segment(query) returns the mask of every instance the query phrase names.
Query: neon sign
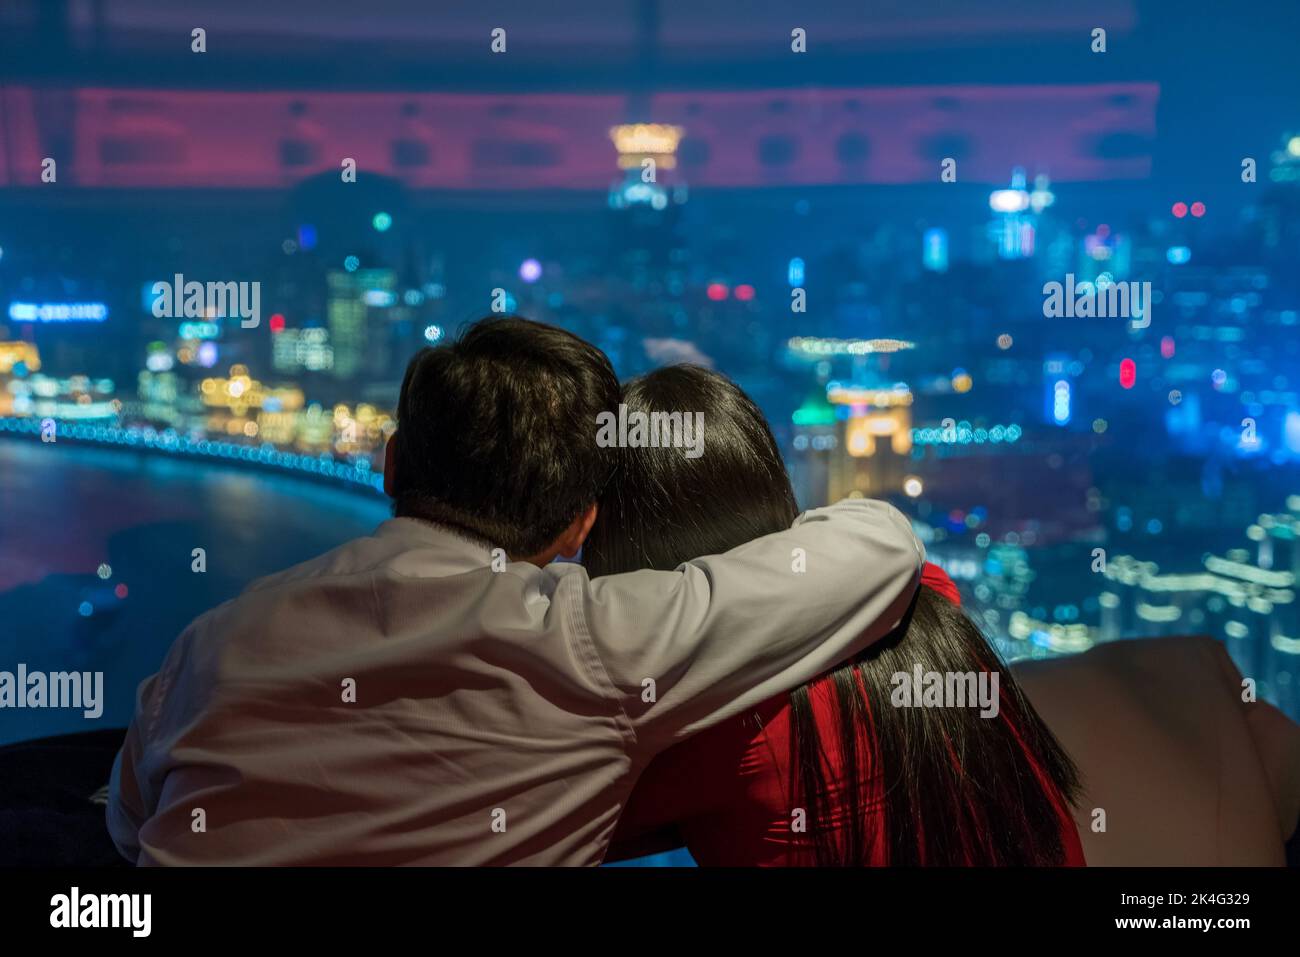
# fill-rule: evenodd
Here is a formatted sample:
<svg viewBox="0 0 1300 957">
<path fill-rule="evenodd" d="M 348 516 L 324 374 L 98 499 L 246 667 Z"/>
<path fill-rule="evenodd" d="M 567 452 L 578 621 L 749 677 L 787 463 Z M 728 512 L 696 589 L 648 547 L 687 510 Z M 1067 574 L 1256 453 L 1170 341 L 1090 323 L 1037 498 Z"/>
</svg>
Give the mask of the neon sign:
<svg viewBox="0 0 1300 957">
<path fill-rule="evenodd" d="M 10 319 L 17 322 L 104 322 L 108 316 L 108 308 L 103 302 L 67 303 L 35 303 L 15 301 L 9 305 L 8 314 Z"/>
</svg>

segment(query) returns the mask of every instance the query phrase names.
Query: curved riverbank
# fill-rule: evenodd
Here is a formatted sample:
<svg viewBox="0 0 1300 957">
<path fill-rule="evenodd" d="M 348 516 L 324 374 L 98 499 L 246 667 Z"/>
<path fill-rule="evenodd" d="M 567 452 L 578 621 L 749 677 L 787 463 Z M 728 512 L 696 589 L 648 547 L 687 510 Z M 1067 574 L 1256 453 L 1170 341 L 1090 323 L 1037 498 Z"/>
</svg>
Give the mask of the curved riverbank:
<svg viewBox="0 0 1300 957">
<path fill-rule="evenodd" d="M 307 559 L 371 530 L 389 515 L 388 503 L 371 488 L 341 485 L 326 478 L 199 455 L 157 454 L 157 450 L 72 441 L 43 444 L 29 436 L 8 442 L 0 431 L 0 670 L 14 670 L 20 662 L 30 669 L 104 671 L 104 715 L 92 722 L 73 712 L 50 710 L 6 711 L 0 726 L 0 743 L 125 723 L 130 717 L 135 685 L 155 670 L 171 643 L 192 618 L 236 594 L 251 581 Z M 206 571 L 195 571 L 194 549 L 202 547 Z"/>
</svg>

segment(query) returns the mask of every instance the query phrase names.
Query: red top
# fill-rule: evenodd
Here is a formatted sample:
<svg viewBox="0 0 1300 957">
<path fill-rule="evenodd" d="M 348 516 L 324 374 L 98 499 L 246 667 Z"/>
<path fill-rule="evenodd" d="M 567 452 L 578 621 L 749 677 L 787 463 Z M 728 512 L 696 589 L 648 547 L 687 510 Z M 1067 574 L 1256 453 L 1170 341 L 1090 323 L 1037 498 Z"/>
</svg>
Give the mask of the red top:
<svg viewBox="0 0 1300 957">
<path fill-rule="evenodd" d="M 791 764 L 791 712 L 788 694 L 782 694 L 695 736 L 657 756 L 641 776 L 620 819 L 613 842 L 634 853 L 639 841 L 672 826 L 701 866 L 810 866 L 816 863 L 809 834 L 792 829 L 792 811 L 797 805 L 791 794 L 795 777 Z M 809 686 L 813 715 L 829 753 L 827 805 L 831 812 L 830 827 L 840 827 L 848 811 L 846 788 L 834 742 L 840 740 L 832 679 L 824 675 Z M 1060 796 L 1056 797 L 1067 866 L 1085 865 L 1077 830 Z M 884 838 L 880 776 L 868 773 L 863 781 L 870 804 L 869 823 Z M 939 567 L 926 563 L 921 582 L 960 605 L 960 597 L 951 579 Z M 874 866 L 884 865 L 885 840 L 872 840 Z M 1052 795 L 1059 794 L 1031 756 L 1034 772 Z"/>
</svg>

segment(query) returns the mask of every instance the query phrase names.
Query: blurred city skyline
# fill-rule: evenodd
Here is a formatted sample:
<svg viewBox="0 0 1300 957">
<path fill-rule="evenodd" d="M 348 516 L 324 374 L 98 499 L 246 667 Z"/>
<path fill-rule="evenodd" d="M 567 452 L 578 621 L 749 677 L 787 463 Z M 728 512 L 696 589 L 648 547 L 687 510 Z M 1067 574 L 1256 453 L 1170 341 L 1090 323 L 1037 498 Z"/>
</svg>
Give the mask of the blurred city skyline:
<svg viewBox="0 0 1300 957">
<path fill-rule="evenodd" d="M 23 544 L 0 556 L 0 599 L 14 610 L 16 652 L 34 654 L 38 636 L 120 648 L 104 636 L 147 633 L 118 680 L 133 685 L 183 622 L 242 585 L 187 589 L 182 575 L 160 609 L 115 586 L 148 575 L 151 551 L 215 533 L 193 514 L 102 574 L 96 550 L 155 525 L 148 483 L 123 460 L 84 456 L 58 446 L 103 445 L 208 465 L 248 496 L 247 470 L 333 483 L 376 502 L 384 446 L 404 362 L 466 323 L 494 311 L 553 322 L 589 339 L 608 353 L 622 378 L 672 361 L 701 361 L 733 376 L 770 418 L 804 508 L 847 495 L 886 497 L 910 512 L 933 558 L 968 592 L 966 604 L 1009 656 L 1069 653 L 1119 637 L 1208 632 L 1224 641 L 1264 694 L 1300 716 L 1300 83 L 1293 63 L 1297 8 L 1287 4 L 315 4 L 311 19 L 286 15 L 268 4 L 16 3 L 0 12 L 0 442 L 37 442 L 0 483 L 8 540 Z M 84 542 L 41 545 L 63 456 L 82 487 L 101 469 L 132 489 L 118 528 L 95 525 Z M 259 283 L 261 314 L 253 327 L 207 312 L 160 316 L 156 283 Z M 1048 318 L 1044 289 L 1053 282 L 1101 293 L 1118 283 L 1150 282 L 1146 324 L 1128 318 Z M 276 559 L 305 558 L 329 531 L 300 530 L 328 518 L 311 494 L 293 520 L 304 553 L 295 557 L 250 529 L 242 547 Z M 192 53 L 191 29 L 205 29 L 206 53 Z M 807 53 L 794 53 L 790 31 L 806 30 Z M 492 53 L 493 29 L 506 29 L 505 52 Z M 1106 29 L 1106 52 L 1093 52 L 1095 28 Z"/>
</svg>

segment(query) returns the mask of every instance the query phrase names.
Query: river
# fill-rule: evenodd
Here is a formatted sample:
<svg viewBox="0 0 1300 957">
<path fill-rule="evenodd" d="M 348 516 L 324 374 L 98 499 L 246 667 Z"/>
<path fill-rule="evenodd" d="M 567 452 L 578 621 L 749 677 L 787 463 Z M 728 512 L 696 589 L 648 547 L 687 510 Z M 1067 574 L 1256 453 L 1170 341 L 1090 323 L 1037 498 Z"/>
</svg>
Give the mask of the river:
<svg viewBox="0 0 1300 957">
<path fill-rule="evenodd" d="M 387 500 L 380 497 L 272 473 L 162 455 L 68 444 L 48 445 L 22 440 L 0 440 L 0 671 L 15 672 L 21 662 L 30 670 L 104 672 L 103 714 L 91 721 L 74 709 L 0 709 L 0 744 L 41 736 L 126 725 L 132 713 L 135 686 L 157 668 L 172 641 L 193 617 L 235 595 L 252 580 L 312 557 L 371 530 L 389 515 Z M 205 550 L 206 572 L 193 572 L 195 548 Z"/>
</svg>

